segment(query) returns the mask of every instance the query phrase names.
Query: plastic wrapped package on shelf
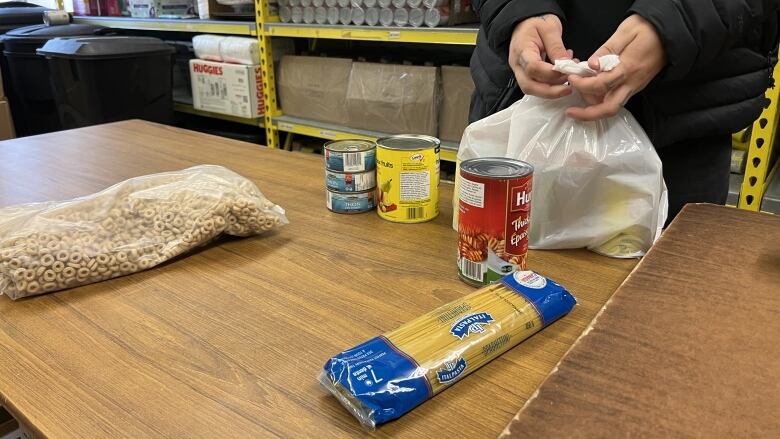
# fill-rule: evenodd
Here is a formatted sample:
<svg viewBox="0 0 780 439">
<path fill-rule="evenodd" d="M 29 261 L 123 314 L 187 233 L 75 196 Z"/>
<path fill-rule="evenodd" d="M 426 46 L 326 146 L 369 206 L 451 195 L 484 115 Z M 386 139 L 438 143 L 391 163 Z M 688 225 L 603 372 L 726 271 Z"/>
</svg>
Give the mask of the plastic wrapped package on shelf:
<svg viewBox="0 0 780 439">
<path fill-rule="evenodd" d="M 324 7 L 320 6 L 315 8 L 314 15 L 314 20 L 316 24 L 322 25 L 327 24 L 328 18 L 327 9 Z"/>
<path fill-rule="evenodd" d="M 280 7 L 279 13 L 280 21 L 283 23 L 290 23 L 292 20 L 292 11 L 290 7 L 288 6 L 282 6 L 284 7 Z"/>
<path fill-rule="evenodd" d="M 425 10 L 425 25 L 432 28 L 441 26 L 445 26 L 449 20 L 449 12 L 448 8 L 434 7 L 434 8 Z"/>
<path fill-rule="evenodd" d="M 379 15 L 379 23 L 381 26 L 388 27 L 392 26 L 394 23 L 394 14 L 392 9 L 385 7 L 380 10 Z"/>
<path fill-rule="evenodd" d="M 291 22 L 297 24 L 301 24 L 303 21 L 303 10 L 300 6 L 296 6 L 292 8 Z"/>
<path fill-rule="evenodd" d="M 368 7 L 365 12 L 365 24 L 369 26 L 377 26 L 379 22 L 379 9 L 374 7 Z"/>
<path fill-rule="evenodd" d="M 365 24 L 365 12 L 364 8 L 357 6 L 359 7 L 353 7 L 352 10 L 352 24 L 357 25 L 361 25 Z"/>
<path fill-rule="evenodd" d="M 339 22 L 339 9 L 336 7 L 328 7 L 327 12 L 327 23 L 330 25 L 337 25 Z"/>
<path fill-rule="evenodd" d="M 314 7 L 310 6 L 308 6 L 303 8 L 303 22 L 306 24 L 313 24 L 315 21 L 315 12 Z"/>
<path fill-rule="evenodd" d="M 339 23 L 343 25 L 348 25 L 351 23 L 352 19 L 352 8 L 350 7 L 343 7 L 339 9 Z"/>
<path fill-rule="evenodd" d="M 409 25 L 409 13 L 408 9 L 404 8 L 397 8 L 393 13 L 393 23 L 397 26 L 401 27 Z"/>
<path fill-rule="evenodd" d="M 409 25 L 413 27 L 420 27 L 424 25 L 425 14 L 422 8 L 413 8 L 409 10 Z"/>
</svg>

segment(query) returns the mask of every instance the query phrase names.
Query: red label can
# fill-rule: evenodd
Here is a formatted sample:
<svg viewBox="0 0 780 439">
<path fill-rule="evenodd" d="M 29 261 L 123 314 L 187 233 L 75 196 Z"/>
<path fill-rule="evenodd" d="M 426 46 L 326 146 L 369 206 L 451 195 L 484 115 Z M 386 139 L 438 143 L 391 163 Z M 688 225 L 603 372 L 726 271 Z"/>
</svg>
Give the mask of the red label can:
<svg viewBox="0 0 780 439">
<path fill-rule="evenodd" d="M 464 161 L 460 164 L 458 268 L 461 279 L 473 285 L 480 286 L 487 285 L 514 271 L 526 270 L 533 168 L 530 164 L 517 160 L 502 158 L 479 158 Z"/>
</svg>

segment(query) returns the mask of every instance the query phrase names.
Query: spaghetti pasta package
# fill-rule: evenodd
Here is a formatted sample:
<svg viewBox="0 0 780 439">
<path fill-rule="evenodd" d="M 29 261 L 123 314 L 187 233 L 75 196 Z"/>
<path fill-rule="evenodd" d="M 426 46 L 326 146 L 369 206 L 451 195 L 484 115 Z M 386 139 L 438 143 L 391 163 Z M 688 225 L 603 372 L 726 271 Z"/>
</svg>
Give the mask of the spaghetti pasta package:
<svg viewBox="0 0 780 439">
<path fill-rule="evenodd" d="M 336 355 L 326 362 L 320 381 L 367 429 L 373 430 L 375 426 L 399 417 L 566 314 L 572 309 L 577 302 L 566 289 L 549 279 L 530 271 L 518 271 L 461 299 L 438 308 L 389 332 Z"/>
</svg>

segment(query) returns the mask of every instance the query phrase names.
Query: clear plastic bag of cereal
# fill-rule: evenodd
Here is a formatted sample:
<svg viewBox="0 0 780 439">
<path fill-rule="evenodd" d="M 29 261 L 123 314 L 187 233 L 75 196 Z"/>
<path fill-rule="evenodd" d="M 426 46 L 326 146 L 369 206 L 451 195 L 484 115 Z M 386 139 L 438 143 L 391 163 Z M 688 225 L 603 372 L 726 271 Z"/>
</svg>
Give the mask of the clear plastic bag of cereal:
<svg viewBox="0 0 780 439">
<path fill-rule="evenodd" d="M 254 183 L 227 168 L 211 165 L 202 165 L 183 170 L 142 176 L 123 181 L 100 192 L 71 200 L 17 205 L 0 209 L 0 293 L 14 299 L 56 291 L 122 276 L 150 268 L 208 242 L 222 234 L 244 237 L 259 234 L 288 222 L 283 209 L 267 199 Z"/>
</svg>

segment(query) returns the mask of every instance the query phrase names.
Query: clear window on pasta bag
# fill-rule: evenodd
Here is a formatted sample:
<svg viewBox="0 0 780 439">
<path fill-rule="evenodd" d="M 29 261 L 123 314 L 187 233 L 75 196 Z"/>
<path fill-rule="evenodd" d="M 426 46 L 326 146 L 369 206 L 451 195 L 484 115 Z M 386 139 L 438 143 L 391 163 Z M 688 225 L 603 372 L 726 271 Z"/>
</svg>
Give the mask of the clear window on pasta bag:
<svg viewBox="0 0 780 439">
<path fill-rule="evenodd" d="M 221 234 L 244 236 L 259 234 L 288 222 L 284 210 L 267 199 L 254 183 L 226 168 L 212 165 L 202 165 L 178 171 L 142 176 L 123 181 L 100 192 L 71 200 L 17 205 L 0 209 L 0 293 L 15 299 L 69 288 L 109 279 L 147 269 L 209 242 Z"/>
<path fill-rule="evenodd" d="M 584 106 L 585 102 L 577 93 L 558 99 L 546 99 L 528 95 L 508 108 L 469 125 L 463 134 L 457 158 L 459 163 L 468 159 L 484 157 L 505 157 L 527 162 L 534 167 L 529 245 L 533 249 L 553 249 L 586 248 L 611 257 L 627 258 L 643 256 L 660 235 L 668 211 L 667 190 L 663 178 L 661 162 L 650 140 L 636 119 L 625 108 L 612 117 L 592 122 L 581 122 L 566 116 L 565 109 L 574 106 Z M 564 73 L 591 76 L 597 74 L 584 63 L 568 60 L 558 60 L 555 69 Z M 458 230 L 460 176 L 458 171 L 454 196 L 453 227 Z M 603 70 L 610 70 L 620 62 L 616 54 L 599 58 Z"/>
<path fill-rule="evenodd" d="M 460 299 L 442 306 L 395 329 L 333 356 L 325 364 L 319 378 L 320 383 L 370 431 L 380 424 L 396 419 L 451 386 L 477 369 L 568 313 L 577 302 L 565 288 L 553 281 L 532 271 L 520 271 L 506 276 L 494 284 L 482 288 Z"/>
</svg>

